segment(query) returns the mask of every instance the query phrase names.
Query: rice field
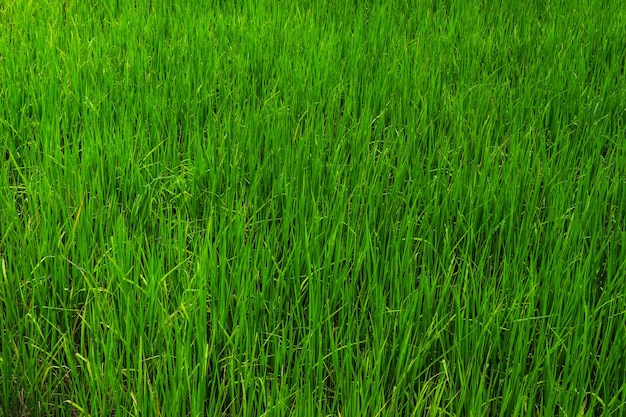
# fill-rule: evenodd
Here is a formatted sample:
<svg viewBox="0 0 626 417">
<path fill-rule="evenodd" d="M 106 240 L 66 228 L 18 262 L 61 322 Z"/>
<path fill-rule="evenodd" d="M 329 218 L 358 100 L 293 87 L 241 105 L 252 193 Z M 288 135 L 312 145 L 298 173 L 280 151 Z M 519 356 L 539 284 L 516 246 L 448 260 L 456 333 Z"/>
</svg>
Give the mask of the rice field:
<svg viewBox="0 0 626 417">
<path fill-rule="evenodd" d="M 626 412 L 626 10 L 618 0 L 509 1 L 494 6 L 480 0 L 293 1 L 107 0 L 6 0 L 0 8 L 0 417 L 55 416 L 621 416 Z"/>
</svg>

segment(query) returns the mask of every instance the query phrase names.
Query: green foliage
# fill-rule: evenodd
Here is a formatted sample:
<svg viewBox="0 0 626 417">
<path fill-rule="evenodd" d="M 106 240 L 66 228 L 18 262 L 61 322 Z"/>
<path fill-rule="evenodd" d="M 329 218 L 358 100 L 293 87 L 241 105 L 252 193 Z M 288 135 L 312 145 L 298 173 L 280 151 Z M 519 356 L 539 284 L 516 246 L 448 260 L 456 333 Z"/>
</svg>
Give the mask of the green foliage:
<svg viewBox="0 0 626 417">
<path fill-rule="evenodd" d="M 625 301 L 626 179 L 626 31 L 624 5 L 618 1 L 517 1 L 494 7 L 482 1 L 212 1 L 4 1 L 0 11 L 0 416 L 395 416 L 450 415 L 465 416 L 620 415 L 626 413 Z"/>
</svg>

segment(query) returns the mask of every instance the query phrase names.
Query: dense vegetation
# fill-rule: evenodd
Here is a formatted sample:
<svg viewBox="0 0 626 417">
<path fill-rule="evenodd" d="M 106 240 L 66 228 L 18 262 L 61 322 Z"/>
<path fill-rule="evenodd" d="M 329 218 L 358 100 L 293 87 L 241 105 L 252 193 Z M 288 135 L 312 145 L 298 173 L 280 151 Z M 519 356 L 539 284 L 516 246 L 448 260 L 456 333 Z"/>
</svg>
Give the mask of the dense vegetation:
<svg viewBox="0 0 626 417">
<path fill-rule="evenodd" d="M 411 415 L 590 416 L 626 414 L 626 156 L 626 9 L 620 0 L 511 1 L 493 6 L 479 0 L 297 1 L 88 0 L 6 1 L 0 7 L 0 416 L 390 416 Z"/>
</svg>

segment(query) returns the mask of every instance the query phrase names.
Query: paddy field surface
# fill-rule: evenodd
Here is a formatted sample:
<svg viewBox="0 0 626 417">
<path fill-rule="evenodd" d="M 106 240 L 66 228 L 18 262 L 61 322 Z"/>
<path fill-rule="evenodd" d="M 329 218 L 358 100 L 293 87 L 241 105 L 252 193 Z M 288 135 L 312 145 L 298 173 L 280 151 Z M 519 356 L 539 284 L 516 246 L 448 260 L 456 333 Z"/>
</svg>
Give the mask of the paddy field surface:
<svg viewBox="0 0 626 417">
<path fill-rule="evenodd" d="M 344 416 L 616 416 L 626 415 L 626 9 L 621 1 L 597 0 L 508 1 L 496 6 L 477 0 L 304 1 L 85 0 L 9 1 L 0 4 L 0 416 Z"/>
</svg>

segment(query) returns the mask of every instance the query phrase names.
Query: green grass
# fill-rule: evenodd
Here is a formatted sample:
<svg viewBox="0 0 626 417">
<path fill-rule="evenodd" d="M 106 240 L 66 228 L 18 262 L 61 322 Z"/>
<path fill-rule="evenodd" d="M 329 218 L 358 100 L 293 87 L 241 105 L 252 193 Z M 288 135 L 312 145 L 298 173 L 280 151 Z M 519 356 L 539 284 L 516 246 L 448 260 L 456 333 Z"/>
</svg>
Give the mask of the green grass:
<svg viewBox="0 0 626 417">
<path fill-rule="evenodd" d="M 357 2 L 341 1 L 46 1 L 8 0 L 0 8 L 0 416 L 602 416 L 626 414 L 626 11 L 621 1 L 512 1 L 496 6 L 473 0 Z"/>
</svg>

